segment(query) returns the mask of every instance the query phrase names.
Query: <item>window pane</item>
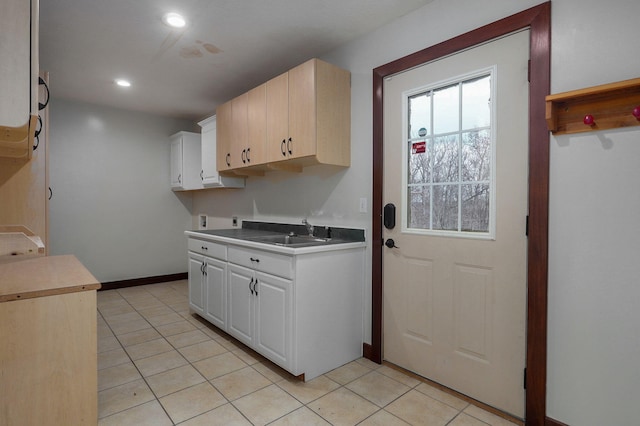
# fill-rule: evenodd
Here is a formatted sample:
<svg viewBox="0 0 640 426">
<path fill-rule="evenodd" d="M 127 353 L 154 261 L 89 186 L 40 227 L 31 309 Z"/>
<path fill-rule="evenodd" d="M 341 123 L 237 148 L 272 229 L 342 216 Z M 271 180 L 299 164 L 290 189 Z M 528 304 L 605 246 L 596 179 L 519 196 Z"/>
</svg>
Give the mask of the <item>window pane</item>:
<svg viewBox="0 0 640 426">
<path fill-rule="evenodd" d="M 408 179 L 408 184 L 419 183 L 428 183 L 430 179 L 429 157 L 428 156 L 427 141 L 423 140 L 421 141 L 415 141 L 409 142 L 408 155 L 409 156 Z"/>
<path fill-rule="evenodd" d="M 459 131 L 459 84 L 454 85 L 439 89 L 433 91 L 434 101 L 433 111 L 434 121 L 434 134 L 438 134 Z"/>
<path fill-rule="evenodd" d="M 461 230 L 469 232 L 488 232 L 489 228 L 489 199 L 490 197 L 489 184 L 472 184 L 468 185 L 462 185 L 462 223 Z"/>
<path fill-rule="evenodd" d="M 409 194 L 410 206 L 408 216 L 408 224 L 409 228 L 430 229 L 430 191 L 429 186 L 413 186 L 409 188 Z"/>
<path fill-rule="evenodd" d="M 458 185 L 438 185 L 433 187 L 433 218 L 432 229 L 437 230 L 449 230 L 458 231 Z"/>
<path fill-rule="evenodd" d="M 490 111 L 491 81 L 490 76 L 485 76 L 462 83 L 462 130 L 490 126 Z"/>
<path fill-rule="evenodd" d="M 432 154 L 433 162 L 433 182 L 457 182 L 459 178 L 458 173 L 458 159 L 459 155 L 458 144 L 458 135 L 452 135 L 436 138 L 433 142 Z"/>
<path fill-rule="evenodd" d="M 411 139 L 427 136 L 429 133 L 431 109 L 430 98 L 430 92 L 419 94 L 408 98 L 409 125 L 408 134 Z"/>
<path fill-rule="evenodd" d="M 461 167 L 462 181 L 466 182 L 473 181 L 487 181 L 490 179 L 491 153 L 491 144 L 490 133 L 487 129 L 482 131 L 478 131 L 463 133 L 462 138 L 462 150 Z"/>
</svg>

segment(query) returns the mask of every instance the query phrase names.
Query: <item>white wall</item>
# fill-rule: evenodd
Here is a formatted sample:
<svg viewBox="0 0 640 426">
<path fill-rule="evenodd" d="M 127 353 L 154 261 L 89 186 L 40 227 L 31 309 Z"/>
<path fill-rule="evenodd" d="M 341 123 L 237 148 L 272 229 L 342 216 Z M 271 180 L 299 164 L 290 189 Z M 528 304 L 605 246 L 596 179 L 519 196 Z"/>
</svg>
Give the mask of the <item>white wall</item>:
<svg viewBox="0 0 640 426">
<path fill-rule="evenodd" d="M 50 242 L 52 255 L 73 254 L 102 282 L 186 272 L 186 239 L 182 232 L 191 226 L 191 196 L 187 194 L 174 194 L 170 189 L 169 166 L 169 135 L 180 130 L 193 130 L 193 123 L 53 98 L 51 102 L 50 117 L 50 185 L 54 191 L 50 205 Z"/>
<path fill-rule="evenodd" d="M 637 424 L 636 406 L 640 398 L 640 369 L 636 364 L 640 351 L 637 326 L 640 322 L 640 310 L 634 308 L 640 301 L 640 286 L 636 285 L 640 271 L 640 227 L 637 223 L 640 209 L 640 191 L 635 187 L 640 178 L 640 134 L 638 130 L 626 129 L 575 136 L 551 137 L 551 154 L 548 387 L 547 414 L 554 419 L 573 425 Z M 216 217 L 214 225 L 228 227 L 232 215 L 249 218 L 298 221 L 307 215 L 312 223 L 359 226 L 366 229 L 370 240 L 370 217 L 357 212 L 358 197 L 371 197 L 372 68 L 540 3 L 535 0 L 489 0 L 481 2 L 470 0 L 436 0 L 429 5 L 327 55 L 323 58 L 352 71 L 352 167 L 334 174 L 316 171 L 302 175 L 276 174 L 261 178 L 249 178 L 246 189 L 220 192 L 208 191 L 194 196 L 194 213 L 206 213 Z M 555 0 L 552 5 L 552 93 L 639 77 L 640 57 L 636 41 L 640 3 L 636 0 Z M 371 331 L 370 316 L 371 294 L 367 288 L 365 341 L 370 342 Z"/>
</svg>

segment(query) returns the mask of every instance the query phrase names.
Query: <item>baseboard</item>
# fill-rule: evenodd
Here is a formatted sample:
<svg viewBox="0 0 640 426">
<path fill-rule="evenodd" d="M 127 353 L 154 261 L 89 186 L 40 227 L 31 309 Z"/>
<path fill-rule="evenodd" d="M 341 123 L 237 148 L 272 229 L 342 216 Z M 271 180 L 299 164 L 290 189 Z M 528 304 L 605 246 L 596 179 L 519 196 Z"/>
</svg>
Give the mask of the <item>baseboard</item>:
<svg viewBox="0 0 640 426">
<path fill-rule="evenodd" d="M 129 287 L 175 281 L 187 279 L 189 274 L 186 272 L 181 273 L 171 274 L 156 276 L 139 278 L 107 282 L 102 284 L 100 291 L 124 288 Z"/>
<path fill-rule="evenodd" d="M 546 417 L 545 424 L 545 426 L 570 426 L 566 424 L 548 417 Z"/>
<path fill-rule="evenodd" d="M 363 357 L 369 359 L 369 360 L 373 360 L 373 348 L 371 344 L 365 343 L 363 341 Z"/>
</svg>

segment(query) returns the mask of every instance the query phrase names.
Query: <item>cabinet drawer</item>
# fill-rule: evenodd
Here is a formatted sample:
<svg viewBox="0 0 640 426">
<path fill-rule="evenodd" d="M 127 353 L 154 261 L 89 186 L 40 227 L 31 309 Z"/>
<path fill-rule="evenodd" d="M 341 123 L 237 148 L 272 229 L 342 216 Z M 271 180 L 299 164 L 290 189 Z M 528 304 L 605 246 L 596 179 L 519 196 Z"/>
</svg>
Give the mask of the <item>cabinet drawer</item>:
<svg viewBox="0 0 640 426">
<path fill-rule="evenodd" d="M 188 250 L 194 252 L 202 254 L 211 257 L 223 260 L 227 260 L 226 251 L 226 245 L 216 243 L 208 241 L 192 238 L 188 238 Z"/>
<path fill-rule="evenodd" d="M 241 248 L 230 246 L 228 253 L 228 261 L 236 264 L 274 275 L 286 278 L 293 278 L 293 257 L 264 251 Z"/>
</svg>

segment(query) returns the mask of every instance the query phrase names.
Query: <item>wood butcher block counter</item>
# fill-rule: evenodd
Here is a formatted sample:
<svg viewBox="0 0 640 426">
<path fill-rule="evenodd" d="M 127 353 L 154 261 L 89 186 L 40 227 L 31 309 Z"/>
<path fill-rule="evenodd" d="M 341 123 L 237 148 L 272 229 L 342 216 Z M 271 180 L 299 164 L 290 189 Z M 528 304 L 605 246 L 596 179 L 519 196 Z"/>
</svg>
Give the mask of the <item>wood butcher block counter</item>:
<svg viewBox="0 0 640 426">
<path fill-rule="evenodd" d="M 74 256 L 56 256 L 26 257 L 0 260 L 0 425 L 97 425 L 97 372 L 96 291 L 101 285 Z"/>
</svg>

